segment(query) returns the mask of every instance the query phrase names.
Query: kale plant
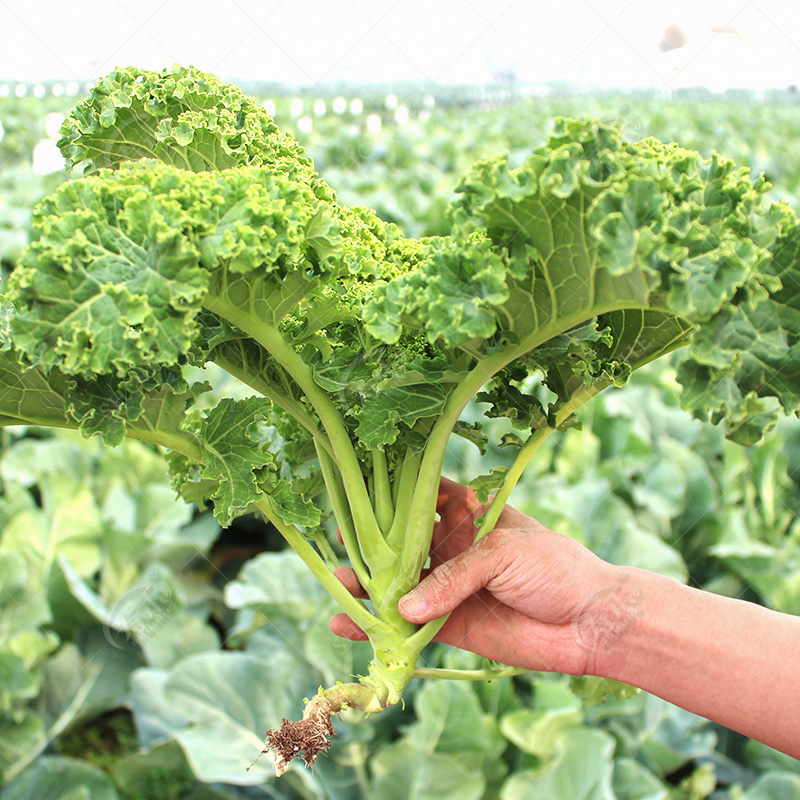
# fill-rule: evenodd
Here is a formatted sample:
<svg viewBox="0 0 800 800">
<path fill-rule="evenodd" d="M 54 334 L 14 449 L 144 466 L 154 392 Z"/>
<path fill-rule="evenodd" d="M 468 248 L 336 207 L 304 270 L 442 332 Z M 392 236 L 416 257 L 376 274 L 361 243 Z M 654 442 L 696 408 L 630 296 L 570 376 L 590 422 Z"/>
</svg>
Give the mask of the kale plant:
<svg viewBox="0 0 800 800">
<path fill-rule="evenodd" d="M 800 393 L 799 222 L 787 204 L 766 201 L 767 181 L 715 154 L 711 159 L 655 140 L 626 141 L 617 128 L 592 119 L 557 119 L 549 139 L 514 170 L 503 156 L 480 160 L 461 178 L 450 211 L 450 235 L 415 241 L 365 208 L 342 206 L 293 137 L 281 133 L 265 110 L 232 86 L 190 67 L 155 73 L 126 67 L 99 81 L 63 124 L 60 148 L 77 174 L 35 208 L 33 238 L 8 282 L 0 316 L 0 424 L 73 427 L 115 446 L 127 436 L 165 448 L 175 489 L 187 500 L 212 503 L 221 525 L 255 511 L 271 522 L 370 641 L 375 654 L 366 677 L 321 691 L 306 704 L 303 721 L 269 732 L 279 774 L 296 753 L 311 765 L 332 734 L 331 716 L 346 706 L 374 712 L 398 702 L 442 620 L 416 627 L 399 616 L 397 600 L 417 584 L 429 553 L 439 477 L 449 438 L 456 433 L 485 448 L 483 425 L 461 420 L 466 405 L 477 396 L 487 418 L 509 418 L 502 444 L 517 451 L 512 467 L 493 469 L 473 482 L 481 498 L 497 493 L 475 536 L 489 532 L 526 465 L 546 436 L 573 423 L 576 410 L 606 387 L 623 385 L 634 369 L 685 346 L 678 373 L 682 404 L 699 418 L 726 424 L 731 439 L 754 443 L 782 411 L 796 412 Z M 322 530 L 326 509 L 332 509 L 350 563 L 370 599 L 353 598 L 333 574 L 337 559 Z M 254 396 L 208 403 L 210 385 L 189 378 L 210 361 L 247 386 Z"/>
</svg>

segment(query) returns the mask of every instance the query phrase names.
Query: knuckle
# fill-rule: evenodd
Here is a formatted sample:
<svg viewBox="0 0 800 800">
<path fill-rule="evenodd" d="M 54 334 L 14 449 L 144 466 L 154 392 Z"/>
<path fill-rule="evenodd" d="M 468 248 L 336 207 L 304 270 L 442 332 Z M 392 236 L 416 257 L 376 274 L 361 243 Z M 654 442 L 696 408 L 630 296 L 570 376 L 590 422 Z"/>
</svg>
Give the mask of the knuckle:
<svg viewBox="0 0 800 800">
<path fill-rule="evenodd" d="M 502 528 L 493 530 L 477 543 L 486 564 L 485 571 L 489 580 L 495 577 L 510 567 L 517 565 L 526 553 L 526 538 L 519 530 Z"/>
<path fill-rule="evenodd" d="M 488 549 L 507 545 L 515 535 L 515 531 L 509 529 L 499 528 L 495 528 L 480 540 L 478 544 Z"/>
<path fill-rule="evenodd" d="M 427 580 L 430 592 L 434 594 L 441 594 L 447 591 L 452 584 L 461 580 L 468 574 L 468 566 L 464 563 L 463 559 L 454 559 L 444 563 L 431 572 Z"/>
<path fill-rule="evenodd" d="M 477 547 L 482 551 L 484 555 L 501 556 L 505 556 L 508 552 L 515 549 L 519 549 L 520 543 L 517 531 L 509 529 L 495 528 L 486 535 L 477 543 Z"/>
</svg>

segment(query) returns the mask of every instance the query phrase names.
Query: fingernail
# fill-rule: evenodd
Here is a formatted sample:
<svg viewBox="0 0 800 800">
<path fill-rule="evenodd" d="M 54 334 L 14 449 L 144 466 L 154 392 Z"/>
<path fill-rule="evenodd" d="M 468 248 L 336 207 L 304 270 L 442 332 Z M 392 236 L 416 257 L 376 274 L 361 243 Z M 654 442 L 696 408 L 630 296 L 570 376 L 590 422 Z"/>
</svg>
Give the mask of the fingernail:
<svg viewBox="0 0 800 800">
<path fill-rule="evenodd" d="M 402 611 L 408 614 L 417 615 L 424 613 L 428 609 L 429 605 L 426 599 L 418 590 L 413 590 L 401 598 L 398 605 Z"/>
</svg>

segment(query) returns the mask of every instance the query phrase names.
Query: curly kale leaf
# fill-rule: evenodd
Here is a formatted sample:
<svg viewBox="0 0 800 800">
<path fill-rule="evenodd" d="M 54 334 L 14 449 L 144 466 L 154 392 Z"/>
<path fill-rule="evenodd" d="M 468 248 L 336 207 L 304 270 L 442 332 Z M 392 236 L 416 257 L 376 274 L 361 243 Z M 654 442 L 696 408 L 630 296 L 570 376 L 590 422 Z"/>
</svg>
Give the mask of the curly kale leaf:
<svg viewBox="0 0 800 800">
<path fill-rule="evenodd" d="M 105 167 L 114 168 L 127 161 L 157 159 L 167 164 L 196 172 L 246 165 L 269 165 L 277 172 L 295 172 L 302 168 L 309 180 L 316 178 L 311 161 L 291 135 L 281 133 L 265 110 L 235 86 L 192 67 L 178 66 L 158 72 L 131 67 L 117 69 L 98 80 L 88 97 L 80 102 L 64 122 L 58 144 L 70 167 L 85 161 L 89 173 Z"/>
<path fill-rule="evenodd" d="M 187 499 L 201 501 L 206 498 L 214 502 L 214 512 L 221 525 L 226 526 L 236 517 L 253 509 L 262 495 L 268 495 L 276 512 L 286 523 L 314 527 L 320 524 L 321 515 L 309 496 L 299 489 L 313 486 L 312 473 L 300 474 L 303 465 L 311 453 L 306 449 L 304 460 L 297 457 L 303 450 L 282 436 L 276 424 L 287 434 L 292 426 L 290 421 L 278 415 L 270 402 L 264 398 L 254 397 L 243 400 L 224 398 L 213 408 L 204 412 L 192 410 L 181 427 L 198 443 L 200 450 L 199 460 L 171 454 L 170 468 L 175 488 Z M 300 434 L 301 442 L 309 438 Z"/>
<path fill-rule="evenodd" d="M 460 182 L 452 211 L 453 236 L 427 244 L 416 269 L 377 287 L 363 314 L 369 331 L 384 342 L 397 342 L 404 328 L 423 331 L 431 344 L 509 363 L 521 358 L 531 374 L 539 372 L 558 399 L 551 413 L 592 387 L 624 383 L 632 370 L 676 348 L 692 343 L 679 377 L 686 386 L 682 401 L 697 416 L 727 421 L 730 436 L 751 441 L 775 418 L 770 404 L 757 398 L 776 396 L 786 412 L 796 410 L 795 362 L 797 219 L 788 206 L 767 201 L 768 183 L 750 180 L 749 171 L 715 154 L 711 159 L 653 140 L 625 142 L 618 129 L 591 119 L 558 121 L 548 143 L 536 149 L 519 169 L 509 169 L 504 155 L 479 161 Z"/>
<path fill-rule="evenodd" d="M 262 167 L 249 167 L 218 173 L 196 174 L 151 162 L 141 163 L 64 184 L 38 207 L 33 221 L 37 239 L 27 248 L 9 283 L 9 296 L 17 310 L 9 324 L 16 346 L 38 363 L 75 373 L 116 371 L 121 375 L 133 367 L 179 364 L 199 341 L 201 353 L 207 336 L 198 317 L 204 305 L 212 308 L 216 292 L 244 304 L 253 303 L 257 314 L 281 317 L 321 285 L 319 275 L 337 270 L 343 248 L 331 207 L 317 201 L 309 188 Z"/>
</svg>

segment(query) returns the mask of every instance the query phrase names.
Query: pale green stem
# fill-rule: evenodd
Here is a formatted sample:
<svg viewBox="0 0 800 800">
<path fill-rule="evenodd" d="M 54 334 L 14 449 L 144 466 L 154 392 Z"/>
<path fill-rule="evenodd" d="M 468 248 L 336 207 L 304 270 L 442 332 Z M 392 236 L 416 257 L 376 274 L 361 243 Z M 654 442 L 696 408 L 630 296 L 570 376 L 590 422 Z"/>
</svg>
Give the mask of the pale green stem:
<svg viewBox="0 0 800 800">
<path fill-rule="evenodd" d="M 431 430 L 418 473 L 415 490 L 408 514 L 408 522 L 403 541 L 403 548 L 398 576 L 398 585 L 394 587 L 394 593 L 400 596 L 407 590 L 409 580 L 417 580 L 430 548 L 440 476 L 448 441 L 464 407 L 486 381 L 510 360 L 507 353 L 500 353 L 478 364 L 454 390 L 448 400 L 442 413 Z"/>
<path fill-rule="evenodd" d="M 198 462 L 202 456 L 201 447 L 194 441 L 187 437 L 167 433 L 163 431 L 126 426 L 125 436 L 131 438 L 150 443 L 155 444 L 183 455 Z"/>
<path fill-rule="evenodd" d="M 376 515 L 379 525 L 384 536 L 388 535 L 394 516 L 394 509 L 391 494 L 391 489 L 385 452 L 377 448 L 372 451 L 374 485 L 373 489 Z"/>
<path fill-rule="evenodd" d="M 475 542 L 494 529 L 498 519 L 511 493 L 515 487 L 528 463 L 545 439 L 553 432 L 554 428 L 548 427 L 543 427 L 534 432 L 520 449 L 506 475 L 502 486 L 498 491 L 485 515 L 482 523 L 475 537 Z"/>
<path fill-rule="evenodd" d="M 535 431 L 522 447 L 507 474 L 502 487 L 493 500 L 475 537 L 475 542 L 493 529 L 510 495 L 530 460 L 543 442 L 556 428 L 546 427 Z M 577 409 L 600 391 L 608 386 L 608 382 L 599 382 L 576 393 L 556 414 L 556 427 L 561 424 Z M 410 646 L 420 650 L 436 636 L 451 615 L 447 614 L 442 617 L 429 621 L 419 628 L 408 640 Z"/>
<path fill-rule="evenodd" d="M 595 307 L 590 310 L 584 309 L 565 318 L 553 320 L 530 334 L 515 347 L 481 360 L 455 389 L 448 399 L 442 414 L 434 425 L 427 443 L 409 516 L 409 529 L 404 542 L 404 548 L 401 558 L 402 576 L 405 580 L 407 572 L 418 574 L 429 550 L 440 474 L 449 437 L 465 406 L 487 381 L 515 359 L 529 352 L 550 339 L 604 312 L 619 309 L 614 303 L 605 307 Z M 628 308 L 648 308 L 631 304 Z"/>
<path fill-rule="evenodd" d="M 359 600 L 353 597 L 344 586 L 328 568 L 320 556 L 306 540 L 300 531 L 294 526 L 286 524 L 274 510 L 267 496 L 262 496 L 256 504 L 267 520 L 273 524 L 337 603 L 360 628 L 368 635 L 394 634 L 392 628 L 372 615 Z"/>
<path fill-rule="evenodd" d="M 87 676 L 80 685 L 69 703 L 38 743 L 30 750 L 21 755 L 9 768 L 4 774 L 4 779 L 9 781 L 18 774 L 55 740 L 70 724 L 75 718 L 95 684 L 101 671 L 99 665 L 89 665 Z"/>
<path fill-rule="evenodd" d="M 516 486 L 527 465 L 542 443 L 549 435 L 581 406 L 609 385 L 605 380 L 587 387 L 579 391 L 565 404 L 557 411 L 555 420 L 556 428 L 550 427 L 541 428 L 534 432 L 520 449 L 512 465 L 508 471 L 502 486 L 498 491 L 493 500 L 475 537 L 475 542 L 490 532 L 494 527 L 513 490 Z"/>
<path fill-rule="evenodd" d="M 323 476 L 345 549 L 352 567 L 362 586 L 367 590 L 370 582 L 370 575 L 363 561 L 353 525 L 350 511 L 340 477 L 336 472 L 334 463 L 326 452 L 317 447 L 317 452 Z"/>
<path fill-rule="evenodd" d="M 395 562 L 396 556 L 384 540 L 374 513 L 358 460 L 347 430 L 340 415 L 328 395 L 314 380 L 312 372 L 305 362 L 283 338 L 278 330 L 258 319 L 250 312 L 224 300 L 220 295 L 207 302 L 207 307 L 244 331 L 263 347 L 288 372 L 303 391 L 319 417 L 328 435 L 334 455 L 342 476 L 363 557 L 371 572 L 387 568 Z"/>
<path fill-rule="evenodd" d="M 434 639 L 449 618 L 452 612 L 448 612 L 444 616 L 431 620 L 420 627 L 407 640 L 410 647 L 411 647 L 419 652 Z"/>
<path fill-rule="evenodd" d="M 408 449 L 398 475 L 396 474 L 393 489 L 394 494 L 395 516 L 387 538 L 388 544 L 398 552 L 402 549 L 408 522 L 408 513 L 413 497 L 420 461 L 420 453 Z"/>
<path fill-rule="evenodd" d="M 133 427 L 127 423 L 125 430 L 125 437 L 134 439 L 163 447 L 185 456 L 196 461 L 200 460 L 202 453 L 200 446 L 189 436 L 180 435 L 146 427 Z M 11 425 L 32 425 L 69 430 L 79 430 L 79 425 L 68 420 L 41 419 L 33 417 L 13 419 L 3 416 L 0 420 L 0 426 Z"/>
<path fill-rule="evenodd" d="M 403 461 L 393 474 L 391 484 L 391 493 L 392 503 L 396 511 L 399 494 L 400 485 L 402 473 L 408 453 L 408 450 Z"/>
<path fill-rule="evenodd" d="M 413 678 L 454 680 L 487 681 L 520 675 L 530 671 L 526 669 L 509 667 L 500 669 L 466 670 L 457 670 L 433 668 L 418 668 L 414 669 Z"/>
<path fill-rule="evenodd" d="M 341 566 L 338 558 L 326 536 L 322 528 L 318 527 L 306 532 L 317 547 L 324 561 L 332 572 Z"/>
</svg>

